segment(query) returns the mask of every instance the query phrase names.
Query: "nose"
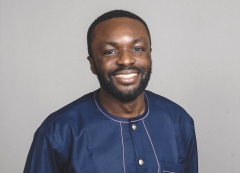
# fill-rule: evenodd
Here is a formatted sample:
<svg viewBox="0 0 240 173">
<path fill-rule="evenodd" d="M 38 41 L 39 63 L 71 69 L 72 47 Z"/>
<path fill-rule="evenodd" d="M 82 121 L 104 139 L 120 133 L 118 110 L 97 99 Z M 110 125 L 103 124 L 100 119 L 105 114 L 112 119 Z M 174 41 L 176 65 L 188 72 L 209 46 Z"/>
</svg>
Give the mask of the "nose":
<svg viewBox="0 0 240 173">
<path fill-rule="evenodd" d="M 119 56 L 117 60 L 117 64 L 120 65 L 125 66 L 129 66 L 134 64 L 136 60 L 133 55 L 130 51 L 122 51 L 119 55 Z"/>
</svg>

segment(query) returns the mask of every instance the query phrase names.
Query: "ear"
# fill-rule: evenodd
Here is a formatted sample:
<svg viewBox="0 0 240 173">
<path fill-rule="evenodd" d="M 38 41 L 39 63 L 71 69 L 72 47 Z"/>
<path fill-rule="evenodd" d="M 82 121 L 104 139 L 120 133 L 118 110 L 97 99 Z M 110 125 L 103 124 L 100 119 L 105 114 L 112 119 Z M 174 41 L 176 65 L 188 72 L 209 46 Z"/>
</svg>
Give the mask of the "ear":
<svg viewBox="0 0 240 173">
<path fill-rule="evenodd" d="M 93 74 L 96 74 L 95 63 L 94 59 L 92 57 L 88 56 L 87 59 L 88 59 L 90 64 L 90 68 Z"/>
</svg>

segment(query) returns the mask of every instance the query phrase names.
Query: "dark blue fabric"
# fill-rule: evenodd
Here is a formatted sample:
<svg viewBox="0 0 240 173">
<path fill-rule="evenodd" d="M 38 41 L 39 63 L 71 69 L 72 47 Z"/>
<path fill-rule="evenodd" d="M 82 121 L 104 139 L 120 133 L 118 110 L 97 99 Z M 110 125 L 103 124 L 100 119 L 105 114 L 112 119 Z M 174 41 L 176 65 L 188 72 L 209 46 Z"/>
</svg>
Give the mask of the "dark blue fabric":
<svg viewBox="0 0 240 173">
<path fill-rule="evenodd" d="M 25 166 L 24 173 L 125 173 L 164 173 L 198 173 L 196 140 L 195 135 L 193 120 L 181 107 L 169 100 L 153 93 L 149 91 L 145 91 L 145 101 L 147 106 L 145 112 L 138 117 L 129 119 L 116 117 L 108 113 L 101 105 L 98 96 L 98 91 L 88 94 L 82 97 L 50 115 L 42 124 L 35 133 L 33 142 L 31 146 Z M 131 129 L 133 124 L 138 128 L 135 130 Z M 140 159 L 145 163 L 142 165 L 138 164 Z"/>
</svg>

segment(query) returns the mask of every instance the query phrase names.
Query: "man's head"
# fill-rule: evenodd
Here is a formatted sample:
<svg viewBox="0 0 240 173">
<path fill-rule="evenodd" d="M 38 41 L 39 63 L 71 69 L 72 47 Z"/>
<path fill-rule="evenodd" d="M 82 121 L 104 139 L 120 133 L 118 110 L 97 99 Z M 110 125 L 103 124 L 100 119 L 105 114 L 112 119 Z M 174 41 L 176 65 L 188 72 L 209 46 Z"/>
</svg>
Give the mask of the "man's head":
<svg viewBox="0 0 240 173">
<path fill-rule="evenodd" d="M 88 45 L 89 55 L 88 59 L 90 62 L 92 72 L 97 75 L 102 89 L 108 94 L 122 102 L 127 102 L 135 100 L 145 89 L 150 78 L 151 70 L 151 46 L 150 35 L 146 24 L 141 18 L 132 13 L 120 10 L 115 10 L 104 14 L 95 20 L 90 27 L 88 33 Z"/>
<path fill-rule="evenodd" d="M 114 18 L 125 17 L 138 20 L 139 21 L 145 26 L 148 34 L 149 35 L 150 43 L 151 45 L 151 39 L 149 30 L 147 24 L 146 25 L 145 21 L 135 14 L 132 13 L 128 11 L 120 10 L 114 10 L 103 14 L 96 19 L 90 26 L 87 33 L 87 37 L 88 53 L 90 57 L 93 57 L 92 51 L 92 47 L 91 45 L 94 38 L 94 32 L 93 32 L 96 26 L 101 22 Z"/>
</svg>

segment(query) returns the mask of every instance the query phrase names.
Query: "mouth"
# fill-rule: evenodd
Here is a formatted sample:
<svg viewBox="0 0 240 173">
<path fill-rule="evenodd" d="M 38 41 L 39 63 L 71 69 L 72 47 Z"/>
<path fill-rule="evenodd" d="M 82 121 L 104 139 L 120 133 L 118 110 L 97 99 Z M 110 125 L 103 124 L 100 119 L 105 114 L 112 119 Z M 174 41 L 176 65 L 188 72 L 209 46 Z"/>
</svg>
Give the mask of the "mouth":
<svg viewBox="0 0 240 173">
<path fill-rule="evenodd" d="M 137 85 L 141 79 L 141 75 L 140 74 L 142 73 L 141 69 L 140 69 L 136 67 L 121 67 L 111 72 L 109 78 L 110 78 L 114 81 L 116 85 L 122 86 L 122 85 L 124 86 Z"/>
<path fill-rule="evenodd" d="M 137 75 L 139 73 L 130 73 L 128 74 L 116 74 L 115 77 L 119 78 L 128 79 L 126 78 L 131 78 Z"/>
<path fill-rule="evenodd" d="M 113 80 L 114 80 L 116 85 L 123 86 L 121 85 L 125 86 L 128 86 L 138 84 L 141 78 L 141 77 L 137 71 L 123 71 L 119 72 L 113 76 Z"/>
</svg>

